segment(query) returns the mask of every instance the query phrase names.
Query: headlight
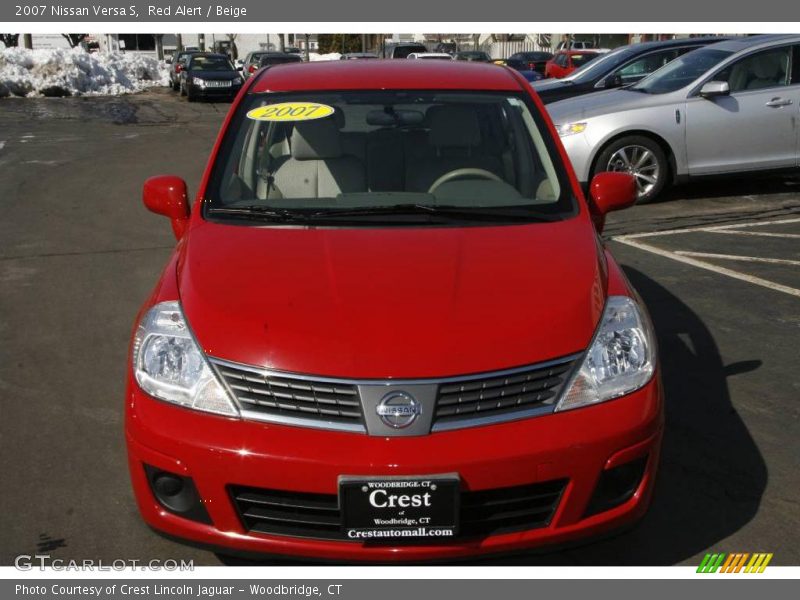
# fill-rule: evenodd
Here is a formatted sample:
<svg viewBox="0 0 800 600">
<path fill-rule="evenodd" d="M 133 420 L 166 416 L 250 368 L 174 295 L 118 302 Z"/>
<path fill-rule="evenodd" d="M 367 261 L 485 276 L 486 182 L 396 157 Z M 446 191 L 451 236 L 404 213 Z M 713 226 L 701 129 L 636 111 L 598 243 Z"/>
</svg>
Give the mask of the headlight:
<svg viewBox="0 0 800 600">
<path fill-rule="evenodd" d="M 201 87 L 204 87 L 206 83 L 204 79 L 196 77 L 191 78 L 191 82 Z"/>
<path fill-rule="evenodd" d="M 587 127 L 587 122 L 575 122 L 573 123 L 567 123 L 555 126 L 559 136 L 564 137 L 575 134 L 581 133 L 585 131 Z"/>
<path fill-rule="evenodd" d="M 579 370 L 570 382 L 566 391 L 556 408 L 559 411 L 586 406 L 609 400 L 632 392 L 644 386 L 651 378 L 654 372 L 656 351 L 655 338 L 651 323 L 632 298 L 621 296 L 610 296 L 607 301 L 603 315 L 592 343 Z"/>
<path fill-rule="evenodd" d="M 233 83 L 235 84 L 239 84 L 243 83 L 243 78 L 240 76 L 238 76 L 233 79 Z"/>
<path fill-rule="evenodd" d="M 238 416 L 238 410 L 218 380 L 191 334 L 178 302 L 165 302 L 156 305 L 145 314 L 136 331 L 133 348 L 133 367 L 136 380 L 144 391 L 157 398 L 191 408 L 232 416 Z"/>
</svg>

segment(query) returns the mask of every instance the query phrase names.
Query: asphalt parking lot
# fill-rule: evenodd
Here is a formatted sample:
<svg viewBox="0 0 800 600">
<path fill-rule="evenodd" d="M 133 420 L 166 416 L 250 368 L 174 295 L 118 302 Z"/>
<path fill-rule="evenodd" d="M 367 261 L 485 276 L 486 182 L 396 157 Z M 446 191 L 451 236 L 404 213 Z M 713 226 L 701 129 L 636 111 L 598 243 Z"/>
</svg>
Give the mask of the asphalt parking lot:
<svg viewBox="0 0 800 600">
<path fill-rule="evenodd" d="M 129 486 L 122 429 L 122 405 L 127 346 L 134 315 L 155 282 L 174 244 L 168 221 L 145 211 L 140 200 L 142 181 L 152 174 L 171 173 L 184 177 L 194 191 L 228 104 L 188 103 L 165 90 L 118 98 L 10 99 L 0 101 L 0 373 L 2 481 L 0 564 L 12 564 L 16 555 L 42 553 L 61 559 L 192 558 L 196 565 L 220 563 L 214 555 L 157 537 L 140 521 Z M 800 331 L 800 178 L 709 181 L 671 191 L 666 201 L 612 215 L 605 232 L 612 250 L 650 309 L 658 333 L 667 401 L 667 427 L 662 463 L 653 506 L 641 526 L 616 538 L 558 553 L 496 558 L 479 564 L 632 565 L 698 564 L 705 551 L 774 552 L 773 564 L 800 564 L 800 526 L 798 457 L 800 453 L 798 345 Z"/>
</svg>

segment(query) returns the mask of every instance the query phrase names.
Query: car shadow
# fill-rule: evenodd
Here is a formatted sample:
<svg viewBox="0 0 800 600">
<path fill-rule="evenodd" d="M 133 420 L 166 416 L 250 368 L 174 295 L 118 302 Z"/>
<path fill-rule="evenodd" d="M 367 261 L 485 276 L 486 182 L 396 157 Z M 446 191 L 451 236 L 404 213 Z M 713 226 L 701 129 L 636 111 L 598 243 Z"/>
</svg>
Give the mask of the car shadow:
<svg viewBox="0 0 800 600">
<path fill-rule="evenodd" d="M 556 557 L 539 561 L 527 560 L 528 564 L 629 565 L 670 565 L 683 562 L 711 550 L 736 550 L 719 546 L 721 542 L 746 525 L 756 514 L 769 477 L 766 464 L 746 426 L 731 403 L 726 377 L 756 370 L 763 364 L 756 359 L 725 365 L 712 334 L 700 318 L 684 303 L 659 284 L 635 269 L 625 266 L 625 272 L 649 309 L 657 334 L 665 396 L 666 426 L 659 473 L 650 511 L 635 529 L 610 539 L 563 552 Z"/>
<path fill-rule="evenodd" d="M 699 179 L 683 184 L 668 187 L 654 202 L 655 204 L 677 200 L 683 200 L 768 195 L 769 194 L 797 194 L 800 190 L 800 178 L 796 174 L 786 173 L 746 173 L 721 176 L 711 176 Z"/>
<path fill-rule="evenodd" d="M 657 334 L 665 396 L 666 427 L 660 467 L 652 504 L 647 514 L 635 528 L 610 538 L 555 552 L 524 553 L 470 561 L 474 566 L 522 565 L 671 565 L 687 561 L 709 550 L 731 551 L 744 549 L 720 546 L 721 542 L 743 527 L 755 516 L 767 483 L 767 467 L 750 433 L 731 403 L 726 377 L 757 370 L 762 362 L 756 359 L 725 365 L 712 334 L 700 318 L 684 303 L 659 284 L 635 269 L 627 267 L 625 272 L 649 309 Z M 299 564 L 295 561 L 274 560 L 261 562 L 219 557 L 224 564 Z"/>
</svg>

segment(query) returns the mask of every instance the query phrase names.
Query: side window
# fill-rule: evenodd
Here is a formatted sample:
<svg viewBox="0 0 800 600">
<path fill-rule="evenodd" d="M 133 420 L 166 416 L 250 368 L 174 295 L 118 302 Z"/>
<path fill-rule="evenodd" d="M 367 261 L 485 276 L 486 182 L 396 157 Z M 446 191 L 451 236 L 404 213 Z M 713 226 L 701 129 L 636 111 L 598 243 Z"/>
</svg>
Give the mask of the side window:
<svg viewBox="0 0 800 600">
<path fill-rule="evenodd" d="M 671 49 L 662 51 L 651 53 L 637 59 L 625 65 L 614 73 L 621 76 L 624 83 L 628 83 L 635 82 L 665 65 L 675 59 L 679 55 L 679 50 L 675 49 Z"/>
<path fill-rule="evenodd" d="M 793 46 L 792 68 L 791 83 L 794 85 L 800 84 L 800 44 Z"/>
<path fill-rule="evenodd" d="M 789 85 L 790 47 L 784 47 L 760 52 L 746 57 L 725 68 L 714 76 L 714 81 L 728 81 L 731 93 L 783 86 Z"/>
<path fill-rule="evenodd" d="M 567 55 L 565 54 L 559 54 L 556 58 L 555 60 L 555 64 L 561 67 L 566 67 L 567 65 Z"/>
</svg>

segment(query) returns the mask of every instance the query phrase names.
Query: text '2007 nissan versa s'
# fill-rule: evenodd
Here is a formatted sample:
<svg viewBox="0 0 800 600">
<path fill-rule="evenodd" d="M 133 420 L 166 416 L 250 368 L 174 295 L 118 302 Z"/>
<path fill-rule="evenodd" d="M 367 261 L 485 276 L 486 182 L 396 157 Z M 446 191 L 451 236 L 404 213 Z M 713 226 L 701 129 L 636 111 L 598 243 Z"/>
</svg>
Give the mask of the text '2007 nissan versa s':
<svg viewBox="0 0 800 600">
<path fill-rule="evenodd" d="M 606 212 L 633 204 L 636 186 L 628 173 L 597 174 L 586 202 L 553 127 L 527 83 L 512 70 L 493 65 L 437 61 L 348 61 L 272 67 L 251 78 L 230 109 L 190 212 L 185 183 L 176 177 L 154 177 L 144 184 L 144 202 L 150 210 L 170 217 L 178 242 L 174 254 L 137 319 L 132 342 L 126 402 L 126 434 L 133 487 L 144 521 L 161 533 L 230 554 L 275 555 L 354 561 L 416 561 L 450 559 L 570 543 L 630 525 L 645 513 L 653 487 L 663 428 L 662 396 L 654 334 L 644 307 L 598 236 Z"/>
</svg>

